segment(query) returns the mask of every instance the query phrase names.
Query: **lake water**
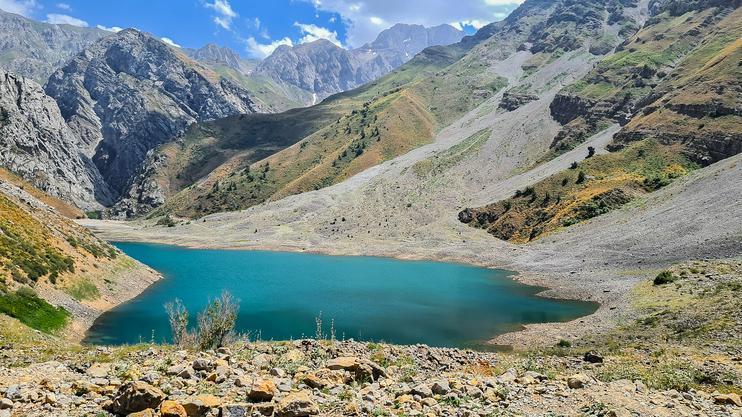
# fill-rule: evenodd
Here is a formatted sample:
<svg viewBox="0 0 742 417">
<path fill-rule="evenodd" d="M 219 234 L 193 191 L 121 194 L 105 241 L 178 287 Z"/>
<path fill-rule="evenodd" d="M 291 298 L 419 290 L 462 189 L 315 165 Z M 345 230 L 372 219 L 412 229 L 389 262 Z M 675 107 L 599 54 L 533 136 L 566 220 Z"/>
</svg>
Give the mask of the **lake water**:
<svg viewBox="0 0 742 417">
<path fill-rule="evenodd" d="M 102 315 L 88 332 L 86 342 L 98 344 L 125 344 L 153 340 L 160 342 L 169 339 L 169 329 L 164 304 L 176 298 L 181 299 L 193 316 L 212 298 L 227 289 L 241 302 L 237 326 L 239 331 L 266 340 L 284 340 L 315 336 L 316 318 L 321 316 L 325 333 L 329 336 L 330 324 L 334 319 L 336 337 L 407 344 L 422 343 L 438 346 L 484 348 L 483 342 L 494 336 L 518 328 L 521 324 L 569 320 L 592 313 L 597 307 L 592 303 L 547 299 L 534 296 L 541 289 L 520 284 L 510 278 L 510 272 L 450 263 L 399 260 L 369 257 L 344 257 L 263 251 L 205 250 L 141 243 L 115 243 L 125 253 L 162 273 L 165 277 L 136 298 Z"/>
</svg>

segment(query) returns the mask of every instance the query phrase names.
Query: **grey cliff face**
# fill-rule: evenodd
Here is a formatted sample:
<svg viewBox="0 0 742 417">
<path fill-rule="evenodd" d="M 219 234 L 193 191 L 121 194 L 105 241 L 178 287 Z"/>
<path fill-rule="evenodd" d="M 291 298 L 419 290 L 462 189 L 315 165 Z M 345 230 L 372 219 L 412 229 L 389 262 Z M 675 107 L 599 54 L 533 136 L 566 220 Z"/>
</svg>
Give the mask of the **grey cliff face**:
<svg viewBox="0 0 742 417">
<path fill-rule="evenodd" d="M 375 41 L 353 50 L 346 50 L 326 40 L 321 40 L 292 47 L 282 46 L 276 49 L 273 54 L 258 65 L 256 72 L 273 78 L 279 81 L 315 93 L 320 98 L 357 87 L 385 75 L 409 60 L 425 48 L 436 45 L 445 45 L 457 42 L 463 38 L 463 33 L 449 25 L 442 25 L 431 28 L 415 25 L 398 24 L 380 33 Z"/>
<path fill-rule="evenodd" d="M 244 89 L 192 61 L 184 54 L 148 35 L 132 29 L 127 29 L 100 41 L 85 50 L 51 76 L 45 87 L 46 92 L 56 100 L 66 121 L 80 138 L 84 153 L 91 158 L 109 185 L 119 193 L 123 191 L 151 149 L 180 135 L 189 124 L 244 113 L 252 113 L 259 110 Z"/>
<path fill-rule="evenodd" d="M 200 49 L 184 49 L 185 53 L 195 60 L 204 64 L 214 66 L 222 66 L 230 68 L 244 74 L 248 74 L 255 68 L 256 61 L 243 59 L 233 50 L 227 47 L 223 47 L 213 44 L 208 44 Z"/>
<path fill-rule="evenodd" d="M 295 47 L 281 46 L 260 64 L 257 71 L 273 77 L 284 82 L 315 93 L 323 97 L 339 91 L 343 91 L 356 87 L 356 69 L 359 64 L 355 58 L 345 50 L 326 40 L 318 40 L 313 42 L 299 45 Z"/>
<path fill-rule="evenodd" d="M 34 21 L 21 16 L 0 10 L 0 63 L 0 67 L 13 73 L 26 77 L 43 84 L 52 72 L 63 64 L 74 55 L 101 38 L 112 34 L 103 30 L 92 28 L 83 28 L 67 25 L 55 25 Z"/>
<path fill-rule="evenodd" d="M 67 200 L 84 209 L 91 210 L 100 208 L 101 204 L 110 204 L 113 200 L 113 196 L 90 159 L 80 151 L 78 140 L 63 119 L 55 101 L 46 95 L 40 85 L 29 79 L 0 71 L 0 165 L 30 181 L 36 187 L 54 196 Z"/>
</svg>

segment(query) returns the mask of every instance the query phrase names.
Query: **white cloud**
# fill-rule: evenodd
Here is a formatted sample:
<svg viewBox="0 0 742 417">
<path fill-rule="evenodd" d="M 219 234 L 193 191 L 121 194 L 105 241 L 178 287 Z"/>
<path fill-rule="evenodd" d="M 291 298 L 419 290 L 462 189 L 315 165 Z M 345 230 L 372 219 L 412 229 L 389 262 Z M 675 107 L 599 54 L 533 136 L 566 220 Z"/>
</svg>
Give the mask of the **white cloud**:
<svg viewBox="0 0 742 417">
<path fill-rule="evenodd" d="M 214 0 L 213 3 L 206 2 L 205 5 L 206 7 L 214 10 L 216 14 L 213 17 L 213 21 L 218 25 L 226 30 L 230 30 L 232 21 L 238 15 L 232 8 L 228 0 Z"/>
<path fill-rule="evenodd" d="M 122 30 L 123 30 L 123 28 L 116 26 L 108 27 L 101 25 L 96 25 L 97 28 L 103 30 L 112 32 L 116 33 Z"/>
<path fill-rule="evenodd" d="M 346 27 L 346 44 L 357 47 L 371 41 L 378 35 L 380 27 L 379 21 L 387 22 L 384 27 L 397 23 L 421 24 L 427 26 L 432 26 L 447 22 L 458 22 L 458 26 L 469 25 L 474 27 L 501 19 L 526 0 L 365 0 L 300 0 L 313 4 L 315 8 L 326 12 L 337 13 Z"/>
<path fill-rule="evenodd" d="M 478 29 L 490 23 L 483 20 L 473 19 L 471 20 L 465 20 L 457 22 L 451 22 L 450 25 L 451 25 L 459 30 L 464 30 L 464 27 L 469 26 Z M 494 13 L 495 17 L 497 17 L 498 13 Z M 501 18 L 505 16 L 499 17 Z"/>
<path fill-rule="evenodd" d="M 338 40 L 337 33 L 326 28 L 317 26 L 313 24 L 304 24 L 296 22 L 293 25 L 301 30 L 302 38 L 299 40 L 299 44 L 311 42 L 321 39 L 325 39 L 342 48 L 342 43 Z"/>
<path fill-rule="evenodd" d="M 88 27 L 88 23 L 85 21 L 68 15 L 62 14 L 47 14 L 46 17 L 47 17 L 46 22 L 53 24 L 64 24 L 81 27 Z"/>
<path fill-rule="evenodd" d="M 38 6 L 36 0 L 0 0 L 0 9 L 4 10 L 4 11 L 29 17 L 35 8 L 36 9 Z"/>
<path fill-rule="evenodd" d="M 57 2 L 56 7 L 63 10 L 67 10 L 67 11 L 71 10 L 71 6 L 67 3 L 58 3 Z"/>
<path fill-rule="evenodd" d="M 167 37 L 161 37 L 160 39 L 166 44 L 173 47 L 180 48 L 181 48 L 181 46 L 173 41 L 173 40 Z"/>
<path fill-rule="evenodd" d="M 246 49 L 250 56 L 256 58 L 264 58 L 268 56 L 274 52 L 279 46 L 284 45 L 292 46 L 294 45 L 291 39 L 287 37 L 272 42 L 267 44 L 262 44 L 257 41 L 254 37 L 249 37 L 246 41 Z"/>
</svg>

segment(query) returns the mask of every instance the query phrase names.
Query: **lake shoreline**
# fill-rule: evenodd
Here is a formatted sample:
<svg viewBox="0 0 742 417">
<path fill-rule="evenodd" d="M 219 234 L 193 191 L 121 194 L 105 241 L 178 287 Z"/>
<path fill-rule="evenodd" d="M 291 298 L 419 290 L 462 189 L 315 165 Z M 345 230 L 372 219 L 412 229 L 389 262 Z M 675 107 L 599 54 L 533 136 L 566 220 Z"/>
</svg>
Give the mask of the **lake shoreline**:
<svg viewBox="0 0 742 417">
<path fill-rule="evenodd" d="M 507 346 L 517 349 L 553 345 L 554 340 L 575 339 L 595 330 L 612 328 L 619 318 L 632 314 L 632 309 L 628 300 L 629 292 L 638 278 L 613 282 L 611 287 L 619 286 L 619 291 L 575 285 L 575 280 L 562 280 L 563 273 L 555 271 L 540 271 L 536 268 L 528 268 L 516 262 L 506 262 L 495 257 L 479 257 L 457 251 L 436 250 L 432 251 L 421 251 L 416 247 L 406 251 L 399 251 L 392 248 L 381 248 L 377 245 L 367 247 L 365 251 L 350 247 L 343 248 L 327 246 L 309 248 L 305 245 L 255 243 L 241 242 L 208 242 L 190 241 L 169 233 L 171 228 L 146 228 L 134 222 L 102 221 L 83 220 L 78 222 L 102 238 L 111 241 L 161 244 L 196 249 L 209 249 L 263 251 L 318 254 L 332 256 L 363 256 L 415 261 L 422 260 L 460 264 L 495 269 L 503 269 L 515 272 L 509 277 L 518 283 L 543 288 L 536 295 L 544 298 L 592 302 L 597 304 L 597 309 L 591 314 L 570 321 L 541 323 L 523 325 L 519 330 L 494 336 L 488 343 L 498 346 Z M 602 273 L 612 275 L 620 272 L 607 268 Z M 570 279 L 576 274 L 569 273 Z"/>
</svg>

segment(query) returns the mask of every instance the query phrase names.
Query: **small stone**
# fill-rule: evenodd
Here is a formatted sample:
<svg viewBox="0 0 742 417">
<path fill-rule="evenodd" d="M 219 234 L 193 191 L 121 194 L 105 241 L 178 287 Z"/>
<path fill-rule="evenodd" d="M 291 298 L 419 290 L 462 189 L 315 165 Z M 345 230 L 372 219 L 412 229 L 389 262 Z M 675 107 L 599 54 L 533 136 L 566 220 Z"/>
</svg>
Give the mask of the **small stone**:
<svg viewBox="0 0 742 417">
<path fill-rule="evenodd" d="M 156 409 L 165 398 L 165 394 L 161 390 L 142 381 L 137 381 L 124 384 L 119 388 L 118 392 L 111 405 L 111 411 L 118 414 L 127 414 L 146 410 L 148 408 Z"/>
<path fill-rule="evenodd" d="M 95 363 L 86 370 L 86 374 L 91 377 L 96 378 L 106 378 L 110 371 L 110 364 L 99 363 Z"/>
<path fill-rule="evenodd" d="M 738 407 L 742 407 L 742 400 L 738 394 L 732 393 L 727 394 L 718 394 L 714 396 L 714 402 L 717 404 L 729 405 L 733 405 Z"/>
<path fill-rule="evenodd" d="M 590 379 L 586 375 L 582 374 L 576 374 L 568 377 L 567 383 L 570 388 L 577 389 L 585 387 L 589 383 Z"/>
<path fill-rule="evenodd" d="M 1 399 L 0 400 L 0 410 L 12 409 L 14 405 L 13 401 L 8 398 L 3 398 Z"/>
<path fill-rule="evenodd" d="M 249 417 L 251 408 L 247 405 L 241 404 L 232 404 L 226 405 L 221 407 L 220 412 L 220 417 Z"/>
<path fill-rule="evenodd" d="M 211 363 L 208 359 L 202 358 L 197 358 L 199 359 L 194 360 L 192 364 L 192 368 L 197 371 L 202 370 L 207 370 L 211 368 Z"/>
<path fill-rule="evenodd" d="M 440 381 L 435 381 L 431 387 L 432 392 L 435 394 L 440 395 L 444 395 L 451 391 L 448 381 L 442 380 Z"/>
<path fill-rule="evenodd" d="M 218 408 L 221 404 L 221 400 L 217 397 L 205 394 L 190 398 L 182 403 L 182 405 L 186 411 L 189 417 L 202 417 L 207 415 L 212 408 Z"/>
<path fill-rule="evenodd" d="M 590 351 L 586 353 L 585 354 L 583 358 L 584 362 L 595 363 L 603 363 L 604 360 L 603 357 L 596 352 L 594 351 Z"/>
<path fill-rule="evenodd" d="M 152 409 L 146 409 L 141 411 L 128 414 L 127 417 L 156 417 L 156 412 Z"/>
<path fill-rule="evenodd" d="M 160 409 L 160 415 L 163 417 L 188 417 L 187 413 L 184 407 L 180 404 L 174 401 L 170 400 L 166 400 L 161 404 Z"/>
<path fill-rule="evenodd" d="M 433 393 L 431 387 L 425 384 L 421 384 L 416 386 L 409 392 L 414 396 L 415 395 L 421 396 L 419 397 L 424 398 L 432 397 Z"/>
<path fill-rule="evenodd" d="M 272 380 L 268 379 L 256 380 L 251 386 L 248 394 L 248 398 L 252 401 L 259 402 L 269 401 L 273 398 L 277 391 L 276 386 Z"/>
<path fill-rule="evenodd" d="M 304 417 L 319 414 L 319 408 L 315 402 L 311 398 L 309 392 L 305 391 L 298 391 L 290 394 L 280 400 L 276 408 L 276 417 Z"/>
<path fill-rule="evenodd" d="M 54 405 L 57 403 L 57 399 L 54 393 L 47 393 L 44 398 L 44 402 L 45 404 Z"/>
</svg>

